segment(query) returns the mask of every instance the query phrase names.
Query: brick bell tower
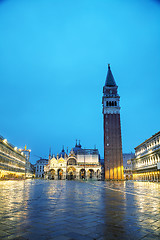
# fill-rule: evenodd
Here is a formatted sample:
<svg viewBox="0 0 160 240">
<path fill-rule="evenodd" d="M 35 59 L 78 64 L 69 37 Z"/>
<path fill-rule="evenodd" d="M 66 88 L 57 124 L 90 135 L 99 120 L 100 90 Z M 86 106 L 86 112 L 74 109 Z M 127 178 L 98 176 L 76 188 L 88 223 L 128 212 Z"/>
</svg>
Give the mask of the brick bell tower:
<svg viewBox="0 0 160 240">
<path fill-rule="evenodd" d="M 105 175 L 105 179 L 108 180 L 120 180 L 124 179 L 123 170 L 122 144 L 121 135 L 120 111 L 120 107 L 119 102 L 120 98 L 117 92 L 118 86 L 117 86 L 113 76 L 110 68 L 110 64 L 108 64 L 108 71 L 106 79 L 105 85 L 103 88 L 103 95 L 102 102 L 103 106 L 104 128 L 104 157 Z"/>
</svg>

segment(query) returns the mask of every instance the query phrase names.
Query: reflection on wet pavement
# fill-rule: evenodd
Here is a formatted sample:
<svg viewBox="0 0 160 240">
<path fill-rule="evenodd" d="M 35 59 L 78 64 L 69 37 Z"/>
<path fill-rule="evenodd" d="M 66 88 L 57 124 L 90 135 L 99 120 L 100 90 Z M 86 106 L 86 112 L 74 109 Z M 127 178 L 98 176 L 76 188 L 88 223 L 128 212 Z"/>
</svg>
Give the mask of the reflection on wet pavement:
<svg viewBox="0 0 160 240">
<path fill-rule="evenodd" d="M 29 180 L 24 181 L 0 181 L 0 239 L 15 239 L 20 240 L 31 239 L 49 239 L 64 240 L 75 239 L 79 240 L 102 239 L 160 239 L 160 220 L 159 216 L 160 210 L 160 204 L 159 197 L 160 183 L 140 182 L 99 182 L 55 181 Z"/>
</svg>

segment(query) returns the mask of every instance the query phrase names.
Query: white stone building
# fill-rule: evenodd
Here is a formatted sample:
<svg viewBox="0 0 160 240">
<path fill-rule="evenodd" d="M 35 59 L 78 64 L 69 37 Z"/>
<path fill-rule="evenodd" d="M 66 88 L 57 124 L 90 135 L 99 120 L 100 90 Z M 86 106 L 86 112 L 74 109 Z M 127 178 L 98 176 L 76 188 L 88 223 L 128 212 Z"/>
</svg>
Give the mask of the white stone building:
<svg viewBox="0 0 160 240">
<path fill-rule="evenodd" d="M 48 163 L 48 159 L 44 159 L 40 158 L 42 159 L 38 160 L 34 166 L 35 168 L 35 177 L 38 178 L 43 178 L 44 176 L 44 166 Z"/>
<path fill-rule="evenodd" d="M 132 163 L 133 179 L 135 180 L 154 181 L 160 181 L 160 130 L 159 132 L 155 134 L 151 137 L 139 145 L 135 148 L 135 158 L 132 159 Z"/>
<path fill-rule="evenodd" d="M 52 179 L 67 180 L 65 179 L 72 180 L 86 179 L 87 180 L 92 179 L 97 180 L 101 179 L 101 166 L 99 160 L 99 153 L 97 149 L 82 149 L 80 143 L 78 146 L 76 142 L 76 145 L 71 151 L 68 156 L 62 149 L 62 152 L 55 157 L 55 155 L 51 158 L 46 166 L 44 166 L 44 175 L 45 179 Z"/>
</svg>

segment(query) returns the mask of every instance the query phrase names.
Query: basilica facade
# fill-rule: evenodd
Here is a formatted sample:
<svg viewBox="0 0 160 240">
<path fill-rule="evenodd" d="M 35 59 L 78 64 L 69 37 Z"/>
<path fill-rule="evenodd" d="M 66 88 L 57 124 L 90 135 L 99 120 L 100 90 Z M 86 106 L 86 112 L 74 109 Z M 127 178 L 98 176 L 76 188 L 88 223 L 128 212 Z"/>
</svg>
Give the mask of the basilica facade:
<svg viewBox="0 0 160 240">
<path fill-rule="evenodd" d="M 100 180 L 101 178 L 101 165 L 99 161 L 99 154 L 98 149 L 82 149 L 81 145 L 76 143 L 75 147 L 71 150 L 69 154 L 65 153 L 64 148 L 61 153 L 56 156 L 53 156 L 49 158 L 48 164 L 44 166 L 44 177 L 45 179 L 62 180 L 78 180 L 82 179 L 87 180 L 91 179 L 96 180 Z"/>
</svg>

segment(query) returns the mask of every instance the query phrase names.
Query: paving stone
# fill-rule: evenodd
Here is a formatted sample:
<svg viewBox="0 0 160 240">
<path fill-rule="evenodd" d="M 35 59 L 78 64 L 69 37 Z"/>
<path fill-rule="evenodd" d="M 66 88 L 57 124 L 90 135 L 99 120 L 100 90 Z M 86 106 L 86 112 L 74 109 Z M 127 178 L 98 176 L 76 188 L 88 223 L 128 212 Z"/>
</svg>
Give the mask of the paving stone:
<svg viewBox="0 0 160 240">
<path fill-rule="evenodd" d="M 160 232 L 160 225 L 159 214 L 160 210 L 159 201 L 159 197 L 160 183 L 127 182 L 98 182 L 90 181 L 86 182 L 70 181 L 53 181 L 31 180 L 25 181 L 13 181 L 12 185 L 8 185 L 6 181 L 0 182 L 0 239 L 5 240 L 50 240 L 54 239 L 59 240 L 105 240 L 124 239 L 122 240 L 158 239 Z"/>
</svg>

